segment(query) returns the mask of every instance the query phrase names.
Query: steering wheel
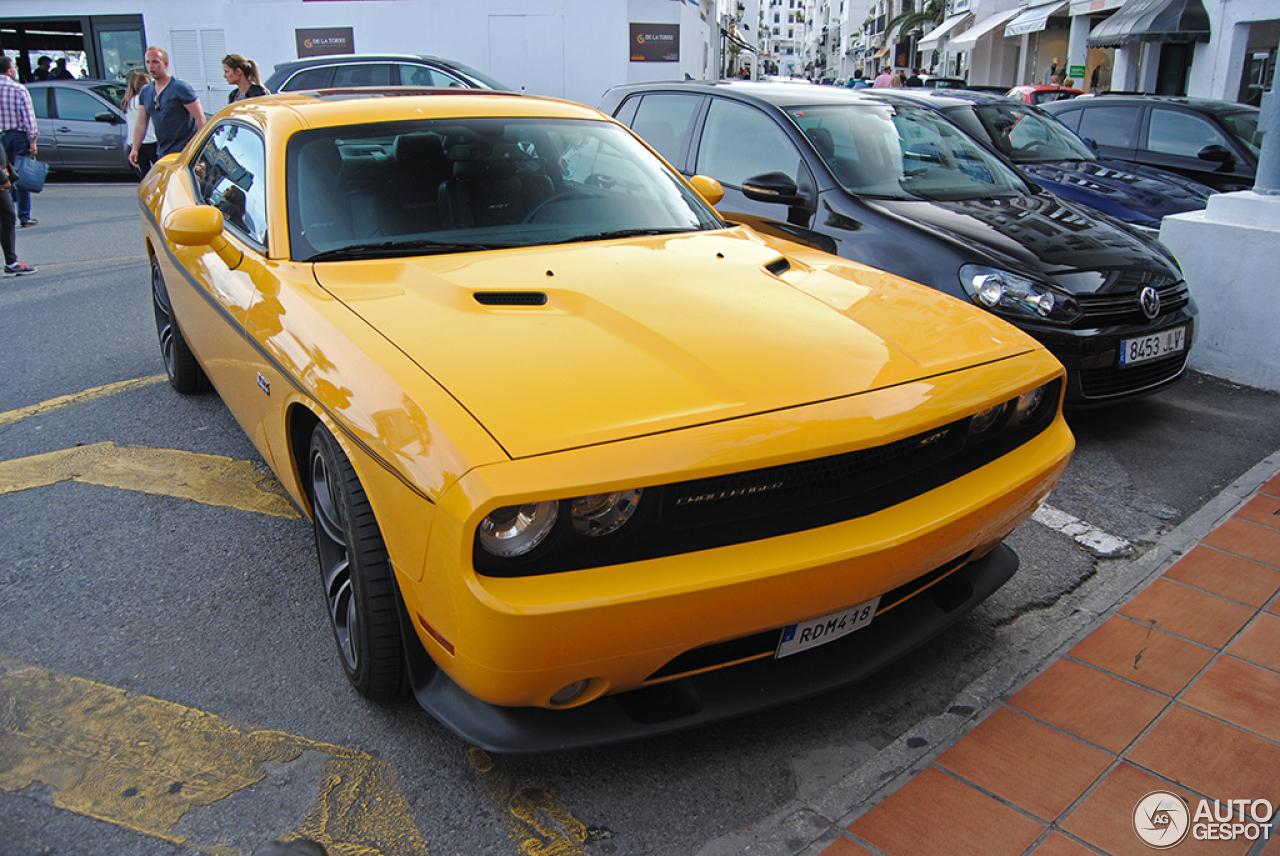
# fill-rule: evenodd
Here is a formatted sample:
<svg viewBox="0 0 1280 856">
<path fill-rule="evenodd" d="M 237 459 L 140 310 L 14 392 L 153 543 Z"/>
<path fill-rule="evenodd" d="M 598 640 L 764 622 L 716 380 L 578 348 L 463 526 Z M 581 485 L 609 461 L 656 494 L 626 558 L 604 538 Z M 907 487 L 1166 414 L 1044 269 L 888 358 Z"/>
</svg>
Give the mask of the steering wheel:
<svg viewBox="0 0 1280 856">
<path fill-rule="evenodd" d="M 554 204 L 576 198 L 590 198 L 590 195 L 577 190 L 570 190 L 557 193 L 539 203 L 526 214 L 521 222 L 526 224 L 534 222 L 538 214 L 546 208 Z"/>
</svg>

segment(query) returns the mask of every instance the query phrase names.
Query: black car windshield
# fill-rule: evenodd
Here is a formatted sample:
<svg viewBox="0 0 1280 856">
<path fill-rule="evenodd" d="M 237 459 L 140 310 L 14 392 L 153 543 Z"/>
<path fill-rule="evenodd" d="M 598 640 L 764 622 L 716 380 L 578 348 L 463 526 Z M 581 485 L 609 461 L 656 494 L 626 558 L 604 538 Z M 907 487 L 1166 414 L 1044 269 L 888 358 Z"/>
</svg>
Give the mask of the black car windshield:
<svg viewBox="0 0 1280 856">
<path fill-rule="evenodd" d="M 288 159 L 289 224 L 294 260 L 343 260 L 423 255 L 600 240 L 633 235 L 666 234 L 722 228 L 726 225 L 704 201 L 622 127 L 603 121 L 558 119 L 477 117 L 321 129 L 299 133 L 290 141 Z"/>
<path fill-rule="evenodd" d="M 933 110 L 900 105 L 862 103 L 791 108 L 787 112 L 811 141 L 842 187 L 853 194 L 878 198 L 952 200 L 1023 195 L 1029 190 L 1017 173 Z"/>
<path fill-rule="evenodd" d="M 993 146 L 1017 163 L 1038 163 L 1064 161 L 1092 161 L 1098 159 L 1090 146 L 1055 119 L 1012 102 L 1008 104 L 979 104 L 974 109 Z"/>
</svg>

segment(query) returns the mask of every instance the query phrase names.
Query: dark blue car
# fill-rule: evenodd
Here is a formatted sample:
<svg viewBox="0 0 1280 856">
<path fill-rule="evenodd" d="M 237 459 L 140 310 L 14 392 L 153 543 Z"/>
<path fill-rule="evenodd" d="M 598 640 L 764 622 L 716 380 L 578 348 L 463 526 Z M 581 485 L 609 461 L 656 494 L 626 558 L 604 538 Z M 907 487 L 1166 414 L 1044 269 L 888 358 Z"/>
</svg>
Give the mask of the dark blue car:
<svg viewBox="0 0 1280 856">
<path fill-rule="evenodd" d="M 1203 209 L 1215 189 L 1178 174 L 1126 161 L 1102 158 L 1087 143 L 1052 116 L 1031 105 L 982 93 L 952 90 L 920 93 L 901 93 L 897 90 L 884 96 L 890 99 L 906 98 L 938 110 L 977 139 L 1000 151 L 1036 182 L 1058 196 L 1087 206 L 1155 235 L 1165 215 Z"/>
</svg>

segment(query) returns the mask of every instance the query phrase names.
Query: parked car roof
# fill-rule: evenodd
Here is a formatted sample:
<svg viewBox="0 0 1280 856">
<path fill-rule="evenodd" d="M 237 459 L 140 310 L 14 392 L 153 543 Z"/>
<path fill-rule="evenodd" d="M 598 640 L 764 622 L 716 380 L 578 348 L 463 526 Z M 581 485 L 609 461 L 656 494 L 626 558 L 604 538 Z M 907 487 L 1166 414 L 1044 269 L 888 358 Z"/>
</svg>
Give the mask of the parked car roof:
<svg viewBox="0 0 1280 856">
<path fill-rule="evenodd" d="M 486 74 L 458 61 L 432 55 L 388 54 L 357 54 L 329 55 L 305 58 L 276 64 L 272 73 L 264 83 L 270 92 L 275 92 L 309 88 L 316 88 L 309 85 L 300 87 L 289 85 L 289 81 L 302 70 L 356 64 L 384 64 L 391 67 L 407 64 L 420 64 L 443 72 L 468 87 L 504 91 L 511 91 L 509 87 Z M 398 79 L 380 82 L 374 81 L 372 85 L 394 85 L 402 82 Z"/>
</svg>

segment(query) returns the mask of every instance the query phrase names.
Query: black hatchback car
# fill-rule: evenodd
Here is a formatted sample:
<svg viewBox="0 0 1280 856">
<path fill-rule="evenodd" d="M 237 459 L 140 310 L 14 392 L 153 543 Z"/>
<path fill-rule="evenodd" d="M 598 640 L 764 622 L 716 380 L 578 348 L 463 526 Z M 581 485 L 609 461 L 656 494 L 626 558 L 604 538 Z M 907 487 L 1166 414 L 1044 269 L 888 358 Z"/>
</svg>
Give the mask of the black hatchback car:
<svg viewBox="0 0 1280 856">
<path fill-rule="evenodd" d="M 1041 340 L 1068 369 L 1068 402 L 1077 405 L 1109 403 L 1157 391 L 1181 378 L 1194 337 L 1196 310 L 1177 263 L 1161 243 L 1114 220 L 1057 197 L 1027 179 L 936 111 L 912 104 L 887 102 L 870 93 L 829 87 L 736 83 L 674 82 L 618 86 L 605 93 L 601 109 L 626 124 L 685 175 L 707 175 L 721 181 L 726 195 L 716 207 L 727 217 L 911 279 L 992 310 Z"/>
<path fill-rule="evenodd" d="M 1232 102 L 1165 96 L 1104 94 L 1045 104 L 1044 108 L 1084 139 L 1093 140 L 1102 156 L 1176 172 L 1224 192 L 1248 190 L 1254 185 L 1260 149 L 1255 143 L 1260 111 L 1256 107 Z"/>
<path fill-rule="evenodd" d="M 277 64 L 264 86 L 272 93 L 326 88 L 400 86 L 461 87 L 510 91 L 508 87 L 488 76 L 459 62 L 434 56 L 382 54 L 351 54 L 313 57 Z"/>
</svg>

